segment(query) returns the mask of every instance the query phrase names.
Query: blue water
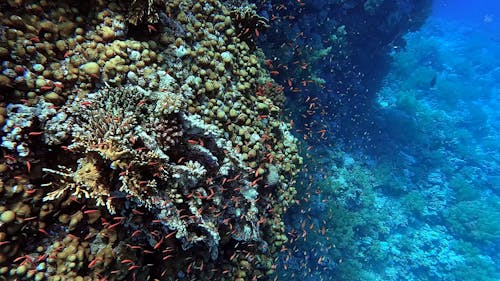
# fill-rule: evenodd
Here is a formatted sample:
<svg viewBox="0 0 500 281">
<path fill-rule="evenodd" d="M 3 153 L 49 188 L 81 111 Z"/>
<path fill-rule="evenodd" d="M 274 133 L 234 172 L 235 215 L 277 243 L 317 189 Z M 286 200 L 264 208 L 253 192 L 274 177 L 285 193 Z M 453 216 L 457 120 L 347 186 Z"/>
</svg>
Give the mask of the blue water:
<svg viewBox="0 0 500 281">
<path fill-rule="evenodd" d="M 489 0 L 477 0 L 473 2 L 465 0 L 434 0 L 432 18 L 448 20 L 459 20 L 468 24 L 474 24 L 483 23 L 489 25 L 498 25 L 498 18 L 500 15 L 500 8 L 497 1 Z M 491 21 L 487 19 L 491 17 Z"/>
<path fill-rule="evenodd" d="M 345 125 L 354 131 L 365 126 L 363 139 L 359 135 L 333 134 L 326 140 L 315 142 L 306 150 L 306 168 L 299 188 L 300 206 L 292 210 L 288 218 L 289 232 L 292 240 L 280 266 L 280 280 L 500 280 L 500 25 L 500 1 L 435 0 L 431 15 L 422 27 L 403 36 L 407 45 L 390 50 L 388 69 L 381 78 L 380 86 L 372 88 L 374 93 L 372 102 L 364 109 L 370 126 L 355 122 Z M 326 128 L 341 126 L 343 119 L 324 118 L 314 120 Z M 324 81 L 328 86 L 333 81 Z"/>
</svg>

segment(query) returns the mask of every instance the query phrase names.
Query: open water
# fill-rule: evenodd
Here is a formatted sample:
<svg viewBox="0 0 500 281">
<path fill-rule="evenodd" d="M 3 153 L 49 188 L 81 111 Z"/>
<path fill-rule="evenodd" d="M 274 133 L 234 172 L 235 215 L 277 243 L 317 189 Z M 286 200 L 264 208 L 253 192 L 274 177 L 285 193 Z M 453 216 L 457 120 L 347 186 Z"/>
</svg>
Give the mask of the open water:
<svg viewBox="0 0 500 281">
<path fill-rule="evenodd" d="M 365 88 L 371 97 L 362 107 L 361 118 L 330 117 L 340 112 L 327 108 L 327 117 L 314 119 L 318 123 L 326 129 L 342 128 L 324 139 L 304 140 L 310 145 L 307 155 L 306 167 L 299 190 L 303 203 L 288 215 L 289 232 L 295 237 L 291 248 L 284 254 L 280 279 L 305 280 L 500 280 L 500 79 L 500 1 L 454 1 L 436 0 L 432 5 L 432 11 L 423 25 L 403 35 L 400 44 L 393 44 L 388 51 L 387 66 L 379 76 L 374 70 L 370 75 L 381 82 Z M 316 72 L 318 76 L 327 77 L 324 85 L 332 85 L 334 77 L 321 73 L 323 66 Z M 344 100 L 351 110 L 357 106 Z"/>
</svg>

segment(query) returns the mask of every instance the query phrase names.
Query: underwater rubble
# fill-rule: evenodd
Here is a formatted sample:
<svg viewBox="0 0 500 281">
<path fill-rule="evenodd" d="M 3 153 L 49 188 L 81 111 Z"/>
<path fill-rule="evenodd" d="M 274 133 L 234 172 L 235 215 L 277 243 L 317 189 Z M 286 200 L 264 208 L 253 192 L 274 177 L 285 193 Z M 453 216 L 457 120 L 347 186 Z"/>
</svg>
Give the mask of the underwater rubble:
<svg viewBox="0 0 500 281">
<path fill-rule="evenodd" d="M 255 13 L 253 6 L 243 2 L 210 0 L 138 1 L 43 1 L 8 0 L 0 3 L 0 57 L 2 61 L 0 79 L 0 122 L 1 128 L 0 191 L 0 275 L 6 280 L 264 280 L 275 278 L 276 256 L 287 240 L 282 217 L 287 207 L 295 203 L 294 179 L 303 161 L 298 153 L 298 144 L 282 114 L 284 98 L 283 89 L 270 78 L 263 54 L 253 43 L 258 28 L 248 35 L 248 26 L 266 29 L 266 20 Z"/>
</svg>

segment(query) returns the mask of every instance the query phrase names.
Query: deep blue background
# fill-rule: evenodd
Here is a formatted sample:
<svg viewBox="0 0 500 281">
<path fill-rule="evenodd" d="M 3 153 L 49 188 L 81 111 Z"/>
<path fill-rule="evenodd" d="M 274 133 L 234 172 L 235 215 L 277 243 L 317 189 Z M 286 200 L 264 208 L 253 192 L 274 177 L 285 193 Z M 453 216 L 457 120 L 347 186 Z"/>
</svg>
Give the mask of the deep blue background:
<svg viewBox="0 0 500 281">
<path fill-rule="evenodd" d="M 499 25 L 500 17 L 500 1 L 496 0 L 434 0 L 433 17 L 439 17 L 451 20 L 456 20 L 465 21 L 472 24 Z M 489 23 L 484 21 L 486 16 L 492 17 L 492 22 Z"/>
</svg>

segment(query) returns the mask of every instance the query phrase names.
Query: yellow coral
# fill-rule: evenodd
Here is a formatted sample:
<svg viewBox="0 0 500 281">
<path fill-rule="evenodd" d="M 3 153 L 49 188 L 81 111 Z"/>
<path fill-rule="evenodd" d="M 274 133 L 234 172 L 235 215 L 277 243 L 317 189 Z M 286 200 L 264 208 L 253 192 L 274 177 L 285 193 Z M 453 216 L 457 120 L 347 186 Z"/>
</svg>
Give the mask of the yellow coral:
<svg viewBox="0 0 500 281">
<path fill-rule="evenodd" d="M 64 196 L 67 192 L 71 192 L 71 195 L 79 198 L 96 199 L 96 206 L 106 206 L 111 213 L 114 213 L 114 208 L 111 204 L 109 197 L 110 195 L 109 191 L 102 182 L 102 177 L 96 165 L 96 160 L 91 157 L 86 157 L 79 160 L 78 169 L 74 172 L 65 167 L 59 167 L 65 171 L 60 171 L 44 168 L 43 171 L 60 176 L 61 176 L 57 189 L 49 193 L 44 197 L 44 201 L 48 201 L 55 200 Z"/>
</svg>

